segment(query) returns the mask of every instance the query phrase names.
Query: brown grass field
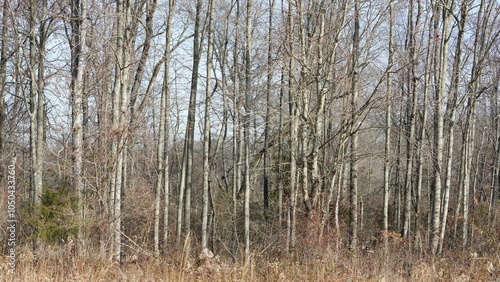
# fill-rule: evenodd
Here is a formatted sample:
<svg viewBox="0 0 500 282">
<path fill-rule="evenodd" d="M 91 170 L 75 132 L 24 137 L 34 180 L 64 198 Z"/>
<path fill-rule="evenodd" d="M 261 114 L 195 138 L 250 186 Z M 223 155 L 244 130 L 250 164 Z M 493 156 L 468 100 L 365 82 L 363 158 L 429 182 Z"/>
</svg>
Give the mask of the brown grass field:
<svg viewBox="0 0 500 282">
<path fill-rule="evenodd" d="M 7 274 L 7 265 L 5 260 L 2 264 L 1 281 L 8 281 L 500 281 L 500 257 L 498 253 L 494 255 L 484 255 L 462 251 L 447 251 L 439 257 L 420 255 L 408 255 L 406 251 L 392 249 L 386 257 L 382 248 L 369 252 L 336 251 L 328 246 L 325 249 L 271 257 L 253 255 L 247 263 L 227 261 L 217 256 L 207 261 L 201 262 L 193 254 L 186 256 L 187 252 L 177 251 L 167 254 L 156 260 L 146 253 L 132 259 L 126 258 L 122 265 L 96 256 L 89 255 L 79 258 L 62 248 L 52 247 L 37 251 L 36 255 L 28 249 L 20 250 L 16 263 L 15 274 Z"/>
</svg>

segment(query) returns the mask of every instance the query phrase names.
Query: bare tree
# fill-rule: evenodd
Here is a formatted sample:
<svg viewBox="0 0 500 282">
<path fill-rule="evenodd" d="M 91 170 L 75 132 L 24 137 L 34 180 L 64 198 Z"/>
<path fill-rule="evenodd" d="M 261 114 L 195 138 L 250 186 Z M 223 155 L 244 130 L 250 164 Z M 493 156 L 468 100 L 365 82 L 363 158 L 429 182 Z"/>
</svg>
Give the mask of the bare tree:
<svg viewBox="0 0 500 282">
<path fill-rule="evenodd" d="M 438 62 L 435 75 L 436 84 L 435 97 L 434 132 L 433 164 L 434 174 L 433 191 L 431 237 L 431 254 L 437 254 L 439 242 L 439 232 L 441 224 L 442 194 L 442 174 L 444 142 L 444 108 L 446 84 L 448 48 L 450 30 L 451 18 L 452 1 L 448 0 L 436 5 L 435 14 L 442 14 L 442 26 L 439 47 L 439 51 L 436 52 L 434 60 Z M 439 18 L 435 17 L 436 25 Z"/>
<path fill-rule="evenodd" d="M 163 242 L 166 246 L 169 232 L 168 225 L 169 221 L 170 189 L 169 156 L 168 148 L 169 142 L 169 122 L 170 100 L 170 76 L 171 46 L 172 23 L 175 10 L 176 0 L 169 0 L 165 37 L 165 49 L 163 57 L 164 63 L 164 72 L 162 90 L 160 100 L 160 115 L 158 136 L 157 159 L 157 170 L 156 187 L 155 210 L 154 243 L 155 254 L 159 257 L 160 247 L 160 232 L 161 194 L 163 191 L 163 202 L 164 206 L 163 215 Z"/>
<path fill-rule="evenodd" d="M 360 25 L 360 0 L 355 0 L 354 14 L 353 43 L 353 50 L 350 74 L 351 87 L 350 92 L 351 97 L 350 100 L 351 120 L 350 129 L 350 152 L 351 156 L 350 163 L 350 221 L 349 226 L 350 244 L 350 248 L 357 248 L 358 224 L 358 176 L 358 160 L 357 156 L 358 152 L 358 125 L 356 124 L 357 118 L 359 82 L 359 61 Z"/>
<path fill-rule="evenodd" d="M 273 74 L 272 68 L 273 34 L 273 23 L 275 0 L 269 0 L 269 6 L 268 35 L 267 42 L 268 46 L 267 55 L 267 67 L 266 96 L 266 111 L 265 118 L 264 141 L 264 147 L 263 178 L 263 192 L 264 214 L 266 220 L 268 216 L 267 214 L 269 207 L 269 150 L 268 150 L 270 138 L 270 115 L 271 111 L 270 98 L 272 90 L 272 86 Z"/>
<path fill-rule="evenodd" d="M 203 130 L 203 192 L 202 217 L 201 248 L 204 249 L 208 247 L 208 220 L 209 204 L 210 182 L 210 142 L 211 137 L 210 130 L 211 124 L 210 117 L 211 103 L 212 97 L 216 90 L 217 84 L 215 84 L 214 90 L 210 89 L 211 84 L 213 61 L 214 30 L 214 0 L 209 0 L 208 23 L 208 39 L 207 62 L 206 70 L 207 78 L 205 93 L 206 94 L 205 101 L 204 132 Z"/>
<path fill-rule="evenodd" d="M 385 134 L 385 143 L 384 166 L 384 200 L 383 209 L 384 219 L 383 224 L 384 234 L 383 238 L 384 242 L 384 246 L 387 252 L 388 247 L 389 205 L 390 172 L 391 168 L 390 164 L 391 150 L 391 127 L 392 123 L 391 119 L 392 103 L 392 71 L 394 56 L 394 1 L 391 0 L 389 4 L 389 45 L 387 81 L 386 107 Z"/>
<path fill-rule="evenodd" d="M 410 58 L 408 74 L 408 84 L 407 88 L 411 99 L 408 99 L 407 106 L 408 126 L 407 133 L 407 160 L 405 180 L 405 196 L 404 213 L 403 236 L 410 239 L 411 216 L 412 212 L 412 188 L 413 178 L 412 180 L 414 157 L 414 145 L 418 97 L 417 94 L 417 84 L 418 76 L 416 72 L 418 57 L 418 53 L 416 49 L 417 36 L 421 15 L 420 4 L 414 21 L 414 1 L 411 1 L 409 6 L 408 21 L 409 26 L 407 35 L 408 37 L 408 51 L 410 55 Z"/>
<path fill-rule="evenodd" d="M 297 105 L 295 92 L 293 91 L 294 87 L 294 55 L 295 50 L 294 45 L 294 23 L 293 6 L 288 4 L 287 19 L 287 26 L 286 39 L 288 58 L 288 98 L 290 122 L 290 176 L 289 193 L 290 195 L 287 219 L 287 250 L 294 250 L 296 245 L 296 224 L 297 202 L 297 166 L 298 128 Z"/>
<path fill-rule="evenodd" d="M 86 64 L 86 26 L 85 21 L 87 17 L 87 0 L 73 0 L 71 3 L 71 16 L 70 20 L 71 30 L 70 44 L 71 52 L 71 79 L 72 113 L 72 121 L 73 155 L 73 185 L 78 197 L 78 211 L 79 217 L 78 244 L 84 252 L 85 249 L 84 238 L 84 193 L 83 170 L 83 143 L 84 139 L 83 132 L 83 116 L 84 76 Z"/>
<path fill-rule="evenodd" d="M 252 22 L 253 14 L 253 0 L 247 0 L 247 9 L 245 35 L 246 39 L 245 46 L 245 98 L 244 109 L 245 109 L 243 122 L 244 132 L 244 151 L 245 173 L 244 215 L 245 253 L 245 261 L 250 260 L 250 188 L 251 190 L 250 177 L 251 172 L 250 169 L 250 121 L 251 105 L 252 69 L 252 62 L 251 51 L 253 42 L 252 41 L 252 31 L 253 27 Z"/>
<path fill-rule="evenodd" d="M 8 11 L 10 8 L 10 1 L 6 0 L 2 7 L 2 24 L 0 44 L 1 44 L 0 55 L 0 132 L 4 132 L 4 128 L 6 119 L 6 107 L 5 102 L 6 82 L 7 72 L 6 74 L 7 60 L 7 52 L 10 45 L 8 39 Z M 4 141 L 5 136 L 3 133 L 0 137 L 0 154 L 3 154 L 5 139 Z M 0 182 L 3 178 L 3 176 L 0 176 Z"/>
<path fill-rule="evenodd" d="M 236 227 L 238 199 L 239 186 L 241 182 L 241 166 L 243 154 L 242 145 L 241 126 L 240 98 L 238 94 L 240 90 L 239 87 L 240 74 L 239 67 L 239 47 L 240 29 L 238 24 L 240 16 L 240 4 L 239 0 L 235 0 L 236 11 L 235 14 L 236 18 L 233 57 L 233 74 L 234 86 L 232 90 L 234 94 L 233 101 L 233 144 L 233 179 L 232 202 L 233 240 L 233 253 L 236 254 L 239 248 L 239 242 L 238 231 Z M 237 256 L 233 255 L 235 261 Z"/>
<path fill-rule="evenodd" d="M 128 67 L 128 58 L 126 42 L 129 34 L 125 34 L 127 24 L 126 17 L 130 9 L 123 0 L 117 0 L 116 7 L 116 54 L 115 77 L 113 93 L 113 102 L 112 131 L 116 135 L 112 143 L 112 155 L 115 159 L 112 174 L 110 180 L 110 208 L 111 213 L 113 238 L 111 247 L 112 257 L 117 261 L 121 261 L 121 234 L 122 230 L 121 223 L 122 218 L 121 211 L 121 196 L 122 192 L 124 149 L 125 130 L 124 126 L 125 124 L 124 117 L 128 112 L 128 97 L 126 89 L 124 89 L 129 82 Z"/>
<path fill-rule="evenodd" d="M 446 135 L 448 136 L 448 147 L 446 159 L 446 170 L 444 192 L 443 202 L 442 223 L 440 233 L 440 237 L 438 253 L 441 253 L 443 246 L 447 220 L 450 194 L 452 173 L 452 165 L 454 142 L 454 128 L 456 120 L 457 104 L 459 81 L 459 73 L 461 65 L 462 53 L 462 44 L 467 16 L 468 16 L 469 5 L 468 1 L 463 1 L 460 8 L 460 19 L 458 23 L 458 33 L 452 72 L 452 77 L 449 98 L 447 108 L 449 112 L 447 116 L 448 122 Z"/>
<path fill-rule="evenodd" d="M 192 178 L 194 141 L 195 119 L 196 102 L 199 66 L 201 55 L 201 42 L 200 38 L 202 0 L 196 0 L 196 9 L 193 44 L 193 65 L 191 79 L 190 94 L 190 98 L 185 136 L 183 157 L 182 162 L 182 170 L 179 189 L 179 203 L 177 221 L 177 236 L 179 237 L 182 233 L 182 220 L 184 217 L 184 230 L 189 233 L 191 226 L 191 200 Z"/>
<path fill-rule="evenodd" d="M 44 91 L 44 71 L 46 34 L 46 26 L 42 23 L 37 26 L 37 19 L 45 17 L 46 11 L 46 7 L 42 4 L 42 9 L 39 16 L 39 1 L 33 0 L 29 4 L 30 9 L 29 20 L 29 60 L 28 65 L 30 85 L 29 111 L 30 115 L 30 149 L 32 161 L 32 180 L 30 196 L 32 203 L 36 204 L 40 203 L 40 198 L 43 191 L 43 182 L 44 142 L 45 118 L 45 113 L 44 102 L 45 98 Z M 39 42 L 37 45 L 37 33 L 39 37 Z"/>
</svg>

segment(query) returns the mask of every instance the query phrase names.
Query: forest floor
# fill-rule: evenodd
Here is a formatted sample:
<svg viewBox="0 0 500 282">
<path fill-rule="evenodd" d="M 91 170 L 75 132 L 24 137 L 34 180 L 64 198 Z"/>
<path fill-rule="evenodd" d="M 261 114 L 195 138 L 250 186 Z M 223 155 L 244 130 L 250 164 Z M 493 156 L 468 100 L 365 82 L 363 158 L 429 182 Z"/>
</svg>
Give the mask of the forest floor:
<svg viewBox="0 0 500 282">
<path fill-rule="evenodd" d="M 364 252 L 336 251 L 326 247 L 322 252 L 304 253 L 295 256 L 289 255 L 277 257 L 252 256 L 248 263 L 235 263 L 221 259 L 217 256 L 203 259 L 172 254 L 157 261 L 151 258 L 141 257 L 126 258 L 121 266 L 111 261 L 94 257 L 78 258 L 64 250 L 44 251 L 43 255 L 36 255 L 27 250 L 19 255 L 14 274 L 8 274 L 6 262 L 2 263 L 0 275 L 2 281 L 500 281 L 500 254 L 486 255 L 462 251 L 447 251 L 439 257 L 419 255 L 409 255 L 404 251 L 392 250 L 389 256 L 384 256 L 383 249 L 372 252 Z"/>
</svg>

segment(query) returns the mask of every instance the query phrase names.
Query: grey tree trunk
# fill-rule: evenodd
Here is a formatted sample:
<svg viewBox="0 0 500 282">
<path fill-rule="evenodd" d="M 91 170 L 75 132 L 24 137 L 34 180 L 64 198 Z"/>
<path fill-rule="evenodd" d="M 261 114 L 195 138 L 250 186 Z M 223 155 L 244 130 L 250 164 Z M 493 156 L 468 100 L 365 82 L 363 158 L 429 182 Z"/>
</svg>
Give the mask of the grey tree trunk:
<svg viewBox="0 0 500 282">
<path fill-rule="evenodd" d="M 267 72 L 266 91 L 266 113 L 265 118 L 264 141 L 264 153 L 263 160 L 264 158 L 263 179 L 263 194 L 264 212 L 264 216 L 267 220 L 268 214 L 267 216 L 269 205 L 269 176 L 270 172 L 269 167 L 270 166 L 269 159 L 269 154 L 268 149 L 269 145 L 270 109 L 270 99 L 272 88 L 273 73 L 272 69 L 273 33 L 273 24 L 274 10 L 275 0 L 269 0 L 269 5 L 268 36 Z"/>
<path fill-rule="evenodd" d="M 396 160 L 394 181 L 395 181 L 394 188 L 395 186 L 394 197 L 394 223 L 396 230 L 401 230 L 401 203 L 402 191 L 400 175 L 401 175 L 401 158 L 397 156 Z M 397 128 L 397 137 L 398 135 L 397 144 L 397 150 L 396 155 L 401 156 L 402 147 L 403 139 L 404 133 L 403 135 L 404 117 L 400 116 L 401 121 L 400 124 Z M 399 112 L 403 114 L 403 107 L 402 102 L 399 106 Z"/>
<path fill-rule="evenodd" d="M 495 1 L 490 1 L 482 0 L 480 4 L 477 18 L 474 44 L 473 51 L 473 57 L 471 75 L 467 88 L 468 99 L 467 104 L 467 116 L 465 124 L 463 142 L 462 161 L 463 177 L 461 185 L 463 197 L 462 199 L 463 209 L 463 216 L 462 243 L 464 247 L 467 245 L 469 234 L 469 194 L 471 177 L 472 159 L 475 137 L 476 111 L 477 100 L 483 92 L 478 90 L 481 79 L 482 71 L 484 67 L 484 60 L 480 58 L 487 54 L 492 46 L 498 44 L 488 39 L 489 26 L 491 19 L 490 15 L 492 13 Z"/>
<path fill-rule="evenodd" d="M 416 49 L 417 37 L 421 12 L 419 8 L 414 21 L 414 1 L 412 0 L 410 3 L 408 19 L 409 26 L 408 37 L 409 44 L 408 49 L 410 56 L 410 61 L 408 73 L 408 88 L 409 94 L 412 99 L 408 99 L 408 104 L 407 108 L 408 114 L 408 121 L 407 150 L 407 160 L 405 180 L 405 196 L 404 213 L 403 236 L 408 239 L 410 239 L 411 218 L 412 210 L 412 191 L 413 181 L 412 177 L 413 173 L 415 132 L 418 97 L 417 92 L 417 84 L 418 76 L 416 72 L 418 61 L 418 52 Z M 407 245 L 411 248 L 411 243 Z"/>
<path fill-rule="evenodd" d="M 448 144 L 446 160 L 446 170 L 444 191 L 443 204 L 439 245 L 438 249 L 438 253 L 442 252 L 444 241 L 448 212 L 450 194 L 452 173 L 453 148 L 454 146 L 454 126 L 456 121 L 457 101 L 459 82 L 459 76 L 461 64 L 462 48 L 462 42 L 466 20 L 469 8 L 468 1 L 463 1 L 461 7 L 460 20 L 458 24 L 458 32 L 452 74 L 452 83 L 450 89 L 450 93 L 447 108 L 449 112 L 448 117 L 448 124 L 447 128 Z"/>
<path fill-rule="evenodd" d="M 469 199 L 471 171 L 472 158 L 472 154 L 475 137 L 475 125 L 476 97 L 471 97 L 468 102 L 470 106 L 469 105 L 468 115 L 466 123 L 463 143 L 464 148 L 463 157 L 463 172 L 464 174 L 462 186 L 463 192 L 463 218 L 462 241 L 462 245 L 465 247 L 468 241 L 469 219 Z"/>
<path fill-rule="evenodd" d="M 284 190 L 284 176 L 283 161 L 284 153 L 283 146 L 283 142 L 279 142 L 278 155 L 278 217 L 279 227 L 282 228 L 283 226 L 283 218 L 284 212 L 283 208 Z M 281 73 L 281 77 L 280 79 L 282 87 L 280 88 L 279 99 L 279 125 L 278 132 L 279 136 L 283 136 L 284 128 L 283 120 L 284 110 L 284 99 L 285 71 L 283 66 Z"/>
<path fill-rule="evenodd" d="M 210 117 L 211 99 L 216 90 L 217 85 L 216 83 L 213 90 L 210 89 L 211 85 L 213 59 L 214 23 L 213 25 L 214 9 L 214 0 L 209 0 L 208 23 L 208 39 L 207 62 L 206 70 L 207 78 L 205 93 L 206 94 L 205 105 L 204 127 L 203 138 L 203 176 L 202 217 L 201 248 L 204 249 L 208 247 L 208 221 L 210 178 L 210 137 L 210 128 L 211 126 Z"/>
<path fill-rule="evenodd" d="M 78 197 L 78 212 L 79 216 L 78 221 L 78 246 L 81 255 L 85 251 L 84 236 L 84 229 L 85 225 L 84 218 L 84 193 L 83 170 L 83 144 L 84 140 L 83 131 L 83 104 L 84 88 L 83 81 L 86 64 L 86 26 L 85 21 L 87 17 L 87 0 L 73 0 L 71 3 L 71 30 L 72 32 L 70 40 L 71 56 L 71 65 L 72 79 L 71 83 L 72 105 L 72 119 L 73 160 L 73 185 Z"/>
<path fill-rule="evenodd" d="M 297 198 L 297 158 L 298 136 L 298 128 L 296 94 L 292 89 L 294 89 L 294 85 L 293 81 L 294 79 L 293 71 L 294 67 L 294 60 L 293 55 L 288 59 L 288 98 L 290 121 L 290 196 L 287 223 L 287 230 L 288 238 L 287 250 L 291 250 L 294 251 L 296 244 L 296 220 Z M 294 54 L 294 42 L 293 44 L 294 37 L 293 33 L 294 21 L 293 10 L 292 5 L 289 5 L 287 17 L 287 22 L 288 28 L 286 36 L 286 41 L 289 53 Z"/>
<path fill-rule="evenodd" d="M 169 161 L 168 145 L 169 143 L 169 122 L 170 100 L 170 67 L 171 45 L 172 21 L 175 9 L 175 0 L 169 0 L 169 5 L 165 38 L 164 67 L 164 72 L 162 92 L 160 100 L 160 115 L 158 136 L 157 159 L 157 171 L 156 188 L 154 234 L 154 248 L 155 254 L 158 258 L 160 251 L 160 234 L 161 194 L 163 191 L 163 202 L 164 206 L 163 215 L 163 242 L 166 247 L 168 238 L 169 208 L 170 201 L 169 196 L 170 192 Z"/>
<path fill-rule="evenodd" d="M 44 26 L 40 25 L 37 31 L 37 20 L 39 16 L 44 18 L 46 6 L 44 5 L 40 16 L 38 12 L 39 6 L 39 0 L 30 0 L 30 10 L 29 23 L 30 31 L 28 36 L 29 42 L 29 59 L 28 66 L 30 78 L 30 97 L 29 101 L 30 123 L 30 147 L 32 166 L 32 178 L 30 198 L 33 204 L 39 204 L 43 189 L 43 175 L 44 147 L 43 143 L 44 139 L 45 112 L 44 105 L 44 68 L 46 35 Z M 37 33 L 38 37 L 39 42 L 37 42 Z"/>
<path fill-rule="evenodd" d="M 306 54 L 309 47 L 306 38 L 306 34 L 308 33 L 307 26 L 305 26 L 306 19 L 304 16 L 304 10 L 308 9 L 301 0 L 297 2 L 298 46 L 297 50 L 298 56 L 298 66 L 300 66 L 300 74 L 297 87 L 297 101 L 296 106 L 297 113 L 300 117 L 299 132 L 300 140 L 299 149 L 300 153 L 301 173 L 301 182 L 302 200 L 304 204 L 305 212 L 308 213 L 311 211 L 311 205 L 309 195 L 308 172 L 308 161 L 307 157 L 308 153 L 308 146 L 309 140 L 308 125 L 307 121 L 309 117 L 310 91 L 307 87 L 307 76 L 309 65 L 308 59 Z"/>
<path fill-rule="evenodd" d="M 330 93 L 329 84 L 324 81 L 324 75 L 327 79 L 333 79 L 335 76 L 335 60 L 337 56 L 337 50 L 340 36 L 344 30 L 345 25 L 347 1 L 343 1 L 336 7 L 334 19 L 328 18 L 326 12 L 321 12 L 319 21 L 320 29 L 319 33 L 318 60 L 318 68 L 315 79 L 318 97 L 317 96 L 318 104 L 315 111 L 317 119 L 314 136 L 312 153 L 313 157 L 312 174 L 313 196 L 312 205 L 315 209 L 323 189 L 322 188 L 319 159 L 319 151 L 323 145 L 318 145 L 322 142 L 327 142 L 324 137 L 328 134 L 326 126 L 327 120 L 326 111 L 326 102 Z M 320 228 L 320 240 L 323 236 L 325 227 L 330 219 L 331 213 L 330 206 L 334 198 L 335 192 L 337 195 L 335 205 L 335 217 L 336 229 L 338 224 L 337 206 L 340 199 L 340 191 L 342 175 L 342 161 L 344 149 L 348 138 L 345 129 L 345 120 L 341 121 L 342 127 L 338 145 L 333 158 L 333 173 L 327 197 L 323 206 L 323 216 Z M 325 26 L 329 20 L 335 22 L 327 28 L 334 28 L 329 42 L 323 39 L 325 36 Z M 322 75 L 321 67 L 325 62 L 328 66 Z M 339 234 L 339 229 L 335 231 Z M 322 162 L 325 163 L 324 157 Z M 328 50 L 328 54 L 325 50 Z M 337 185 L 337 179 L 339 180 Z"/>
<path fill-rule="evenodd" d="M 245 261 L 248 261 L 250 254 L 250 178 L 250 130 L 251 97 L 252 75 L 252 69 L 251 50 L 253 42 L 252 41 L 252 31 L 253 27 L 252 23 L 253 11 L 253 0 L 247 0 L 246 33 L 245 60 L 245 102 L 244 109 L 245 107 L 244 120 L 244 138 L 245 178 L 244 214 L 244 222 L 245 228 L 244 232 L 245 236 Z"/>
<path fill-rule="evenodd" d="M 491 182 L 490 193 L 489 214 L 492 215 L 491 220 L 491 226 L 495 229 L 497 222 L 497 216 L 495 210 L 497 206 L 500 199 L 500 146 L 497 145 L 496 149 L 494 153 L 494 160 L 492 169 L 491 173 L 492 177 Z M 494 140 L 497 140 L 497 144 L 500 144 L 500 119 L 497 118 L 499 114 L 499 102 L 495 94 L 499 94 L 500 71 L 497 71 L 497 79 L 495 83 L 494 89 L 495 89 L 494 93 L 490 99 L 491 114 L 491 118 L 493 125 L 493 136 Z"/>
<path fill-rule="evenodd" d="M 494 229 L 497 225 L 497 214 L 495 211 L 496 208 L 500 199 L 500 146 L 497 146 L 495 153 L 494 164 L 492 170 L 492 180 L 490 201 L 489 210 L 490 215 L 493 214 L 491 221 L 491 224 Z M 497 121 L 494 125 L 495 139 L 497 140 L 497 144 L 500 144 L 500 119 L 497 119 Z M 492 103 L 492 107 L 495 107 L 496 109 L 494 112 L 498 113 L 499 106 L 498 101 L 495 97 L 495 103 Z M 499 85 L 499 79 L 497 79 L 495 87 L 497 90 L 493 93 L 498 93 Z M 497 78 L 500 77 L 500 73 L 497 73 Z"/>
<path fill-rule="evenodd" d="M 242 157 L 240 129 L 241 126 L 240 117 L 241 116 L 239 99 L 239 83 L 240 79 L 239 66 L 239 58 L 238 53 L 239 45 L 240 29 L 238 24 L 240 16 L 240 11 L 239 0 L 235 0 L 236 10 L 235 39 L 233 55 L 233 64 L 234 80 L 235 82 L 232 89 L 234 93 L 233 102 L 234 113 L 233 114 L 233 143 L 232 141 L 233 149 L 233 176 L 232 199 L 233 208 L 232 213 L 233 237 L 232 244 L 233 260 L 236 261 L 236 254 L 238 253 L 239 245 L 239 241 L 238 230 L 236 226 L 236 222 L 238 217 L 237 211 L 238 203 L 238 196 L 239 186 L 241 182 L 241 163 Z"/>
<path fill-rule="evenodd" d="M 422 109 L 422 115 L 420 124 L 418 141 L 416 171 L 417 169 L 416 189 L 415 212 L 415 225 L 416 239 L 417 243 L 421 245 L 421 251 L 423 251 L 423 241 L 421 229 L 422 229 L 421 222 L 422 217 L 421 210 L 421 203 L 424 172 L 424 160 L 423 147 L 424 139 L 426 136 L 426 131 L 428 111 L 427 110 L 429 86 L 430 82 L 431 56 L 432 41 L 428 39 L 427 48 L 428 52 L 427 53 L 425 61 L 424 73 L 424 77 Z M 418 5 L 421 5 L 420 1 Z M 431 36 L 429 33 L 429 37 Z"/>
<path fill-rule="evenodd" d="M 350 105 L 351 109 L 350 140 L 351 151 L 350 166 L 350 217 L 349 230 L 350 240 L 349 244 L 352 249 L 357 248 L 358 224 L 358 183 L 358 131 L 357 133 L 358 126 L 356 122 L 357 120 L 357 110 L 359 81 L 359 61 L 360 23 L 360 0 L 355 1 L 353 40 L 353 50 L 351 72 L 350 76 L 351 82 L 351 96 Z"/>
<path fill-rule="evenodd" d="M 442 205 L 442 181 L 443 156 L 444 142 L 444 107 L 447 71 L 448 46 L 450 29 L 451 15 L 451 0 L 447 0 L 441 4 L 438 4 L 436 14 L 442 13 L 442 18 L 443 22 L 440 39 L 441 37 L 439 52 L 436 53 L 436 60 L 438 64 L 436 72 L 436 77 L 437 85 L 436 89 L 434 123 L 434 140 L 433 163 L 434 172 L 433 195 L 432 209 L 431 246 L 431 252 L 434 256 L 438 252 L 439 238 L 439 232 L 441 224 L 440 220 Z"/>
<path fill-rule="evenodd" d="M 131 18 L 131 8 L 130 3 L 122 0 L 118 0 L 116 10 L 117 19 L 116 25 L 116 53 L 115 80 L 113 92 L 113 105 L 112 128 L 113 135 L 112 150 L 112 155 L 114 159 L 113 171 L 110 179 L 111 205 L 110 203 L 111 212 L 113 239 L 111 247 L 112 253 L 112 258 L 119 263 L 121 259 L 122 207 L 122 193 L 126 178 L 125 169 L 126 171 L 126 152 L 128 133 L 129 111 L 129 104 L 130 100 L 129 96 L 130 74 L 130 39 L 132 31 L 129 26 Z"/>
<path fill-rule="evenodd" d="M 165 166 L 168 166 L 168 164 L 164 163 L 165 159 L 165 139 L 168 138 L 165 133 L 166 126 L 165 123 L 165 117 L 167 113 L 166 93 L 165 80 L 164 83 L 164 89 L 162 89 L 162 94 L 160 100 L 160 114 L 158 136 L 157 156 L 156 167 L 156 178 L 155 201 L 154 226 L 154 252 L 157 259 L 160 254 L 160 244 L 159 240 L 160 236 L 160 220 L 161 198 L 161 194 L 164 187 L 163 185 L 164 179 Z M 169 66 L 165 65 L 165 73 L 168 72 L 167 67 Z M 166 78 L 167 74 L 163 77 Z"/>
<path fill-rule="evenodd" d="M 165 48 L 167 53 L 165 55 L 163 88 L 162 93 L 164 96 L 166 108 L 164 113 L 165 125 L 164 133 L 166 134 L 165 139 L 165 143 L 163 155 L 164 157 L 164 167 L 163 188 L 164 192 L 163 231 L 163 243 L 165 248 L 168 242 L 169 228 L 169 217 L 170 195 L 170 182 L 169 149 L 169 144 L 170 120 L 169 116 L 170 110 L 170 73 L 171 51 L 171 41 L 173 17 L 175 12 L 176 0 L 169 0 L 169 10 L 167 18 L 167 26 L 165 38 L 166 38 L 166 43 Z"/>
<path fill-rule="evenodd" d="M 113 89 L 113 96 L 112 100 L 113 110 L 111 127 L 112 132 L 118 132 L 119 128 L 119 115 L 120 111 L 119 107 L 120 103 L 120 89 L 121 85 L 119 78 L 122 63 L 120 63 L 123 58 L 123 51 L 122 47 L 123 43 L 123 20 L 121 15 L 123 12 L 123 1 L 117 1 L 116 10 L 116 21 L 115 26 L 116 38 L 116 61 L 114 70 L 115 74 Z M 115 210 L 115 194 L 117 182 L 116 175 L 116 159 L 118 156 L 118 146 L 117 137 L 113 136 L 111 147 L 111 151 L 113 166 L 113 170 L 111 173 L 110 177 L 109 200 L 110 228 L 112 238 L 111 243 L 110 250 L 112 254 L 110 258 L 113 258 L 113 253 L 115 249 L 115 244 L 114 231 L 117 225 L 116 223 Z"/>
<path fill-rule="evenodd" d="M 342 198 L 342 190 L 346 185 L 346 181 L 348 169 L 347 163 L 343 161 L 340 165 L 339 170 L 339 180 L 337 188 L 337 193 L 335 203 L 335 215 L 336 245 L 336 249 L 339 250 L 340 248 L 341 233 L 340 226 L 340 215 L 339 215 L 341 196 Z M 347 154 L 346 155 L 347 150 L 347 146 L 343 145 L 340 149 L 339 155 L 345 158 Z M 345 139 L 347 143 L 348 138 L 347 133 Z"/>
<path fill-rule="evenodd" d="M 391 146 L 391 131 L 392 119 L 391 115 L 392 107 L 392 71 L 394 52 L 394 4 L 394 0 L 391 0 L 389 4 L 389 49 L 388 62 L 387 83 L 386 106 L 385 142 L 384 163 L 384 188 L 383 217 L 384 215 L 383 224 L 383 240 L 386 253 L 388 249 L 389 216 L 390 178 L 390 168 Z"/>
<path fill-rule="evenodd" d="M 192 182 L 193 160 L 194 141 L 195 121 L 196 102 L 199 66 L 201 57 L 200 33 L 202 1 L 201 0 L 197 0 L 196 5 L 196 12 L 193 45 L 193 65 L 190 90 L 190 98 L 185 137 L 183 163 L 182 167 L 183 173 L 180 183 L 179 210 L 182 208 L 181 201 L 182 203 L 181 196 L 183 190 L 184 192 L 184 230 L 189 233 L 191 228 L 191 198 Z M 178 216 L 178 229 L 182 221 L 182 212 Z M 176 232 L 180 235 L 180 229 Z"/>
<path fill-rule="evenodd" d="M 7 60 L 7 50 L 9 49 L 8 32 L 7 26 L 8 24 L 8 11 L 10 8 L 10 0 L 5 0 L 5 1 L 2 7 L 2 25 L 0 42 L 1 46 L 0 53 L 0 132 L 3 132 L 0 135 L 0 154 L 3 155 L 3 152 L 6 135 L 4 129 L 6 118 L 5 90 L 7 72 L 6 74 Z M 2 181 L 4 176 L 0 176 L 0 181 Z M 2 166 L 0 169 L 4 168 Z"/>
</svg>

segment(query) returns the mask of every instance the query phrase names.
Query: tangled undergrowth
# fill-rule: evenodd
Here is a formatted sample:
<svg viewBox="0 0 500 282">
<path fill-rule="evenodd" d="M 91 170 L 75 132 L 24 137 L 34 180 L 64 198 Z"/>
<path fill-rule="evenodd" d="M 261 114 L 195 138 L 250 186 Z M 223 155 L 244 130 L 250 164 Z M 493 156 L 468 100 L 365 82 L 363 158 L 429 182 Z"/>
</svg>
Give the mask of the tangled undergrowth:
<svg viewBox="0 0 500 282">
<path fill-rule="evenodd" d="M 498 253 L 486 255 L 468 251 L 446 251 L 439 257 L 420 254 L 410 254 L 404 250 L 390 250 L 386 256 L 383 247 L 369 252 L 343 250 L 339 251 L 329 247 L 315 252 L 288 254 L 275 257 L 253 254 L 248 261 L 235 262 L 206 252 L 199 256 L 185 255 L 190 252 L 176 251 L 163 255 L 157 260 L 150 254 L 143 254 L 138 256 L 126 257 L 121 265 L 96 255 L 88 254 L 79 258 L 64 248 L 48 247 L 34 253 L 27 248 L 20 251 L 14 275 L 7 275 L 5 261 L 2 265 L 2 281 L 500 281 L 500 257 Z"/>
</svg>

